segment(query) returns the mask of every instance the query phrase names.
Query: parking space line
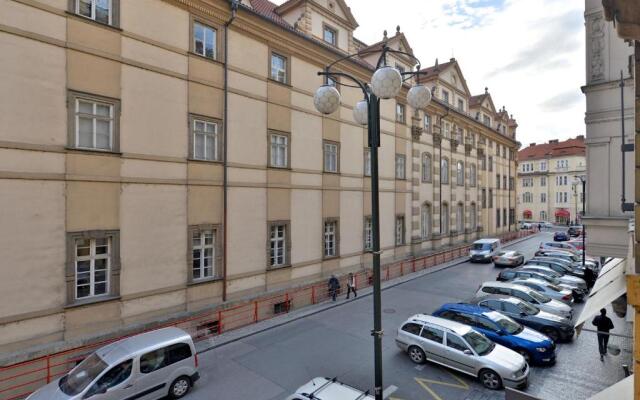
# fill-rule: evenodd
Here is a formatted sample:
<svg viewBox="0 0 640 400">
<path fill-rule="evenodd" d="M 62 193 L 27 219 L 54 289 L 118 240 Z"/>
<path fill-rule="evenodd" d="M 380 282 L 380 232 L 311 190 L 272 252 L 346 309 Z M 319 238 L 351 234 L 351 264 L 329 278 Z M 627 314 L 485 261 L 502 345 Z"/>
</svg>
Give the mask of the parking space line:
<svg viewBox="0 0 640 400">
<path fill-rule="evenodd" d="M 446 371 L 451 377 L 457 381 L 457 383 L 453 383 L 421 378 L 414 378 L 416 382 L 432 396 L 436 400 L 444 400 L 428 385 L 436 385 L 443 386 L 465 390 L 470 390 L 469 385 L 449 371 Z"/>
<path fill-rule="evenodd" d="M 383 399 L 385 399 L 398 390 L 398 387 L 394 385 L 390 385 L 385 389 L 383 391 Z"/>
</svg>

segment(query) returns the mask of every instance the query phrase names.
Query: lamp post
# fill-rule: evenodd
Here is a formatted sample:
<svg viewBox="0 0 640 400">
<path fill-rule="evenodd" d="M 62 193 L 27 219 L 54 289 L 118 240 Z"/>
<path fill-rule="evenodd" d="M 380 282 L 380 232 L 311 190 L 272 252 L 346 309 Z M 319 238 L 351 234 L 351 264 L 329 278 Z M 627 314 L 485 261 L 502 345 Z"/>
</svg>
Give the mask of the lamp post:
<svg viewBox="0 0 640 400">
<path fill-rule="evenodd" d="M 586 229 L 584 224 L 582 224 L 582 218 L 585 214 L 586 194 L 586 178 L 582 176 L 577 176 L 577 175 L 573 177 L 576 178 L 575 183 L 577 185 L 581 183 L 582 185 L 582 216 L 581 214 L 582 234 L 582 264 L 583 270 L 585 267 L 585 261 L 586 247 L 585 243 L 586 233 Z M 577 198 L 576 200 L 576 209 L 577 207 Z"/>
<path fill-rule="evenodd" d="M 378 148 L 380 144 L 380 99 L 393 99 L 400 91 L 404 81 L 416 77 L 417 84 L 410 89 L 407 98 L 408 103 L 415 109 L 423 109 L 431 102 L 431 91 L 419 82 L 420 70 L 420 61 L 411 54 L 388 48 L 385 43 L 382 49 L 370 50 L 348 55 L 337 60 L 325 67 L 324 71 L 318 72 L 319 76 L 324 76 L 325 81 L 324 85 L 318 88 L 314 96 L 314 104 L 317 110 L 323 114 L 330 114 L 338 110 L 340 103 L 340 94 L 336 88 L 328 83 L 329 78 L 343 77 L 356 84 L 337 83 L 342 86 L 360 88 L 364 98 L 353 107 L 353 118 L 359 125 L 368 125 L 368 145 L 371 157 L 372 250 L 373 260 L 373 293 L 374 319 L 371 334 L 374 338 L 374 361 L 375 375 L 374 394 L 376 400 L 383 400 L 382 338 L 383 333 L 381 318 L 380 241 L 379 198 L 378 159 Z M 376 68 L 369 84 L 349 74 L 331 70 L 335 65 L 343 61 L 381 51 Z M 417 65 L 416 71 L 402 72 L 386 64 L 386 57 L 388 53 L 405 55 L 414 60 Z"/>
</svg>

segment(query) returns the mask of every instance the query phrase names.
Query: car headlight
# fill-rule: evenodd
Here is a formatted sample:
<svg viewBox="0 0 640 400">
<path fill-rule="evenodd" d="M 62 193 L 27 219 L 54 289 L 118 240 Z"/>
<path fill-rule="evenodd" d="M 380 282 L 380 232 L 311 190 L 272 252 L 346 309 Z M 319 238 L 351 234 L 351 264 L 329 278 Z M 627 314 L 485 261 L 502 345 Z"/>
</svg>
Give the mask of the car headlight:
<svg viewBox="0 0 640 400">
<path fill-rule="evenodd" d="M 535 349 L 539 352 L 543 353 L 547 351 L 547 349 L 543 347 L 538 347 Z"/>
</svg>

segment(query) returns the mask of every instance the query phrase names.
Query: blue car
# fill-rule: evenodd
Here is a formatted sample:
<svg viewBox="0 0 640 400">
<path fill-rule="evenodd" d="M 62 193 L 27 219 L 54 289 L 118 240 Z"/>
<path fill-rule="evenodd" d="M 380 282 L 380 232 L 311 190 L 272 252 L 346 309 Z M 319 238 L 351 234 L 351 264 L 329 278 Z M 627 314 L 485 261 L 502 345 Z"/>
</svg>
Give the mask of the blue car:
<svg viewBox="0 0 640 400">
<path fill-rule="evenodd" d="M 432 314 L 435 316 L 448 319 L 471 326 L 495 342 L 520 353 L 529 364 L 553 364 L 556 358 L 555 349 L 555 343 L 548 337 L 532 329 L 525 327 L 512 319 L 498 312 L 485 307 L 475 305 L 458 303 L 458 304 L 449 303 L 444 305 Z"/>
<path fill-rule="evenodd" d="M 569 235 L 565 232 L 560 231 L 556 232 L 555 232 L 553 237 L 554 241 L 558 242 L 565 241 L 569 241 L 570 239 Z"/>
</svg>

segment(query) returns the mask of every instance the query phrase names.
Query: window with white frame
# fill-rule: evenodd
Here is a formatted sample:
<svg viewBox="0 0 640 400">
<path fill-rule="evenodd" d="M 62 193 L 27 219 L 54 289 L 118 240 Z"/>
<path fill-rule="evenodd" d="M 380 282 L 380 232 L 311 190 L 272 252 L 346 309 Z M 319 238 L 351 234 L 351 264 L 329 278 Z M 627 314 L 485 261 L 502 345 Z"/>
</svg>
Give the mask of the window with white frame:
<svg viewBox="0 0 640 400">
<path fill-rule="evenodd" d="M 364 249 L 367 250 L 372 250 L 373 246 L 372 235 L 372 221 L 371 217 L 365 217 L 364 222 Z"/>
<path fill-rule="evenodd" d="M 541 193 L 540 196 L 540 202 L 542 203 L 546 203 L 546 193 Z"/>
<path fill-rule="evenodd" d="M 442 158 L 441 162 L 440 175 L 440 179 L 442 184 L 448 184 L 449 182 L 449 163 L 447 158 Z"/>
<path fill-rule="evenodd" d="M 443 130 L 443 137 L 449 139 L 451 138 L 451 127 L 450 123 L 445 121 L 443 124 L 444 129 Z"/>
<path fill-rule="evenodd" d="M 214 277 L 215 271 L 215 258 L 216 232 L 212 229 L 205 229 L 201 230 L 193 230 L 192 235 L 192 277 L 194 281 Z"/>
<path fill-rule="evenodd" d="M 338 224 L 336 220 L 327 220 L 324 224 L 324 256 L 325 258 L 337 256 L 337 234 Z"/>
<path fill-rule="evenodd" d="M 270 136 L 270 165 L 273 167 L 284 168 L 288 167 L 288 136 L 279 134 L 272 133 Z"/>
<path fill-rule="evenodd" d="M 542 171 L 546 171 L 547 169 L 547 162 L 545 161 L 541 161 L 540 164 L 540 170 Z"/>
<path fill-rule="evenodd" d="M 431 130 L 431 116 L 425 113 L 423 121 L 425 131 L 428 132 L 432 131 Z"/>
<path fill-rule="evenodd" d="M 426 152 L 422 154 L 422 182 L 430 182 L 432 179 L 432 163 L 431 156 L 430 154 Z"/>
<path fill-rule="evenodd" d="M 564 192 L 563 200 L 566 204 L 568 201 L 568 192 Z"/>
<path fill-rule="evenodd" d="M 220 160 L 220 136 L 217 122 L 193 118 L 192 127 L 192 157 L 197 160 L 218 161 Z"/>
<path fill-rule="evenodd" d="M 546 186 L 546 178 L 547 177 L 544 176 L 540 177 L 540 186 Z"/>
<path fill-rule="evenodd" d="M 109 292 L 109 283 L 112 244 L 110 237 L 92 238 L 75 238 L 75 300 L 107 295 Z"/>
<path fill-rule="evenodd" d="M 270 233 L 269 244 L 270 242 L 269 253 L 270 258 L 268 264 L 272 267 L 286 266 L 287 262 L 287 224 L 273 223 L 270 227 Z"/>
<path fill-rule="evenodd" d="M 421 214 L 421 235 L 422 239 L 428 239 L 431 235 L 431 230 L 432 222 L 431 220 L 432 216 L 431 205 L 427 203 L 422 205 Z"/>
<path fill-rule="evenodd" d="M 463 142 L 464 132 L 463 128 L 459 127 L 457 127 L 455 131 L 455 140 L 460 144 L 464 143 Z"/>
<path fill-rule="evenodd" d="M 464 233 L 464 210 L 463 205 L 464 204 L 460 203 L 457 205 L 456 212 L 456 222 L 457 230 L 458 234 Z"/>
<path fill-rule="evenodd" d="M 476 166 L 475 164 L 471 164 L 470 167 L 470 185 L 471 187 L 475 187 L 476 185 L 477 175 Z"/>
<path fill-rule="evenodd" d="M 338 171 L 339 149 L 338 143 L 333 142 L 329 142 L 325 141 L 323 145 L 324 159 L 324 172 L 337 173 Z"/>
<path fill-rule="evenodd" d="M 217 30 L 211 27 L 194 21 L 193 26 L 193 36 L 194 44 L 193 51 L 197 54 L 204 57 L 212 59 L 217 59 L 217 53 L 216 44 L 217 36 Z"/>
<path fill-rule="evenodd" d="M 403 245 L 405 242 L 405 221 L 404 216 L 397 216 L 396 218 L 395 231 L 395 243 L 398 247 L 398 245 Z"/>
<path fill-rule="evenodd" d="M 271 79 L 283 83 L 287 83 L 287 57 L 283 56 L 276 53 L 271 53 Z"/>
<path fill-rule="evenodd" d="M 405 123 L 405 105 L 400 103 L 397 103 L 396 106 L 396 121 L 400 123 Z"/>
<path fill-rule="evenodd" d="M 114 0 L 75 0 L 75 13 L 82 16 L 104 24 L 113 25 L 114 4 Z"/>
<path fill-rule="evenodd" d="M 406 159 L 405 155 L 396 154 L 396 160 L 395 158 L 396 164 L 395 162 L 396 169 L 395 176 L 396 174 L 396 179 L 405 179 L 406 177 Z"/>
<path fill-rule="evenodd" d="M 330 27 L 325 25 L 323 31 L 323 37 L 324 41 L 335 46 L 336 44 L 337 46 L 337 34 L 336 30 Z"/>
<path fill-rule="evenodd" d="M 456 184 L 460 186 L 464 186 L 464 175 L 465 177 L 464 168 L 464 164 L 462 161 L 458 161 L 456 165 Z"/>
<path fill-rule="evenodd" d="M 76 148 L 96 150 L 115 151 L 115 146 L 116 126 L 115 115 L 116 104 L 104 102 L 90 98 L 75 97 L 74 102 L 75 116 L 74 120 L 75 126 L 74 139 Z"/>
<path fill-rule="evenodd" d="M 449 233 L 449 208 L 447 203 L 443 203 L 441 209 L 441 213 L 440 230 L 441 234 L 445 235 Z"/>
<path fill-rule="evenodd" d="M 367 176 L 371 176 L 371 151 L 369 148 L 365 148 L 364 153 L 364 175 Z"/>
</svg>

